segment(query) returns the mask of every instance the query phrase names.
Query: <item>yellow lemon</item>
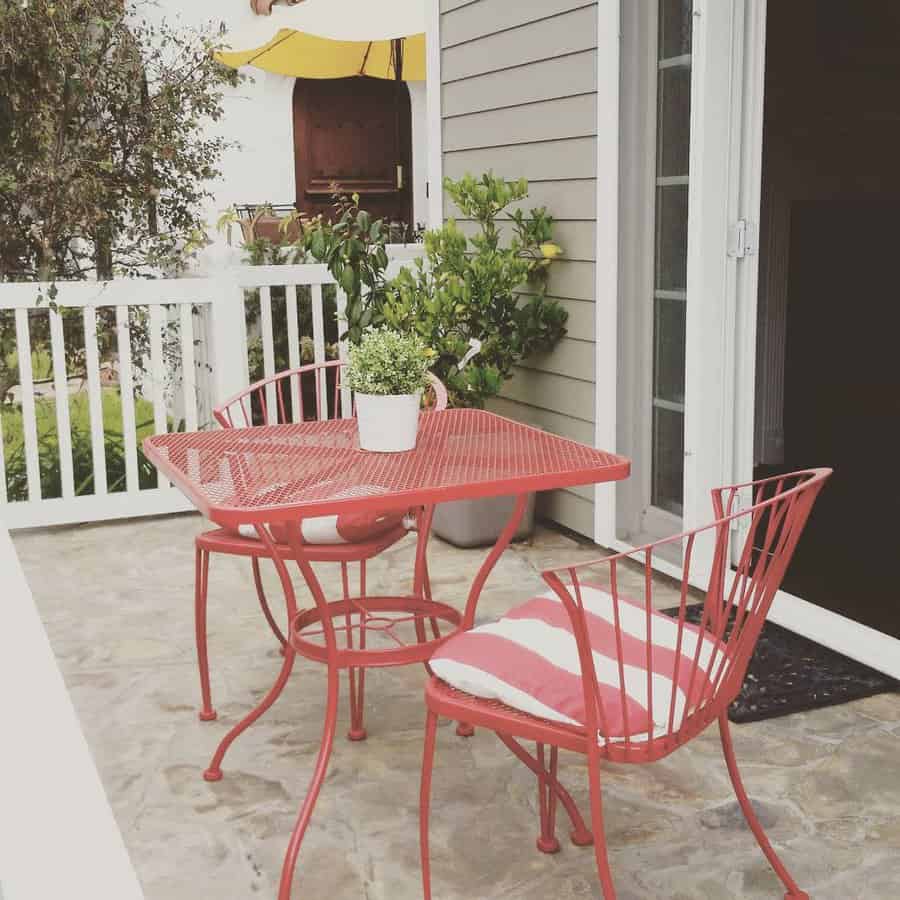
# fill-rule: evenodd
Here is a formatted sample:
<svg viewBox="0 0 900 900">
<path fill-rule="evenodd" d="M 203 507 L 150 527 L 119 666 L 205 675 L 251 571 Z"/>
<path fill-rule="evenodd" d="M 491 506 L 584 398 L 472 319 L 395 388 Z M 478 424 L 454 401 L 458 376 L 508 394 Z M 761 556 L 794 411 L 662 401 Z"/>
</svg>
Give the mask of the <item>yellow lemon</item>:
<svg viewBox="0 0 900 900">
<path fill-rule="evenodd" d="M 562 253 L 562 248 L 554 242 L 546 242 L 539 245 L 543 256 L 547 259 L 553 259 Z"/>
</svg>

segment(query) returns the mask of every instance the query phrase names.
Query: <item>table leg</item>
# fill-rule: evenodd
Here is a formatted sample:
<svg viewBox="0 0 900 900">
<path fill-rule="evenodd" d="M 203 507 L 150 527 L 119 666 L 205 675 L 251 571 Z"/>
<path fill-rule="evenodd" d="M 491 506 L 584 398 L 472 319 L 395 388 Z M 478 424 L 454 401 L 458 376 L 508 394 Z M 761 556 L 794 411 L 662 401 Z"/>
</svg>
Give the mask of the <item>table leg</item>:
<svg viewBox="0 0 900 900">
<path fill-rule="evenodd" d="M 323 730 L 322 741 L 314 772 L 288 845 L 283 864 L 278 895 L 278 900 L 290 900 L 292 884 L 301 845 L 327 772 L 327 768 L 334 742 L 338 707 L 339 685 L 339 671 L 336 666 L 328 665 L 328 674 L 327 711 Z"/>
<path fill-rule="evenodd" d="M 470 590 L 460 630 L 470 630 L 474 625 L 475 614 L 478 602 L 485 583 L 499 559 L 508 547 L 516 533 L 526 508 L 529 494 L 519 494 L 516 498 L 516 502 L 507 522 L 497 541 L 480 568 Z M 456 732 L 458 736 L 469 738 L 475 733 L 471 724 L 460 722 L 457 727 Z"/>
<path fill-rule="evenodd" d="M 333 624 L 327 614 L 327 599 L 311 564 L 304 554 L 298 527 L 289 534 L 289 541 L 298 565 L 316 604 L 323 614 L 322 624 L 328 656 L 327 663 L 327 705 L 321 745 L 312 779 L 302 805 L 285 854 L 279 889 L 278 900 L 290 900 L 292 883 L 300 848 L 325 777 L 334 741 L 338 709 L 340 674 L 337 657 L 338 649 Z M 288 606 L 292 605 L 289 599 Z"/>
<path fill-rule="evenodd" d="M 473 628 L 477 604 L 486 581 L 499 559 L 509 546 L 518 528 L 526 508 L 529 494 L 518 494 L 513 510 L 504 528 L 490 552 L 480 568 L 470 589 L 464 614 L 461 629 L 466 630 Z"/>
<path fill-rule="evenodd" d="M 281 650 L 281 654 L 284 655 L 287 642 L 280 628 L 274 618 L 268 603 L 263 585 L 260 567 L 259 558 L 254 555 L 251 560 L 254 583 L 262 612 L 270 629 L 280 644 Z"/>
<path fill-rule="evenodd" d="M 231 729 L 219 745 L 208 767 L 203 776 L 205 780 L 212 782 L 222 779 L 221 763 L 234 740 L 262 716 L 275 702 L 281 694 L 290 676 L 296 658 L 296 654 L 289 641 L 284 648 L 283 661 L 276 681 L 256 708 Z M 288 617 L 289 635 L 296 613 L 296 601 L 292 583 L 284 561 L 278 552 L 275 544 L 265 527 L 257 526 L 257 533 L 267 548 L 274 564 L 284 591 Z M 307 567 L 312 574 L 312 570 L 307 562 Z"/>
<path fill-rule="evenodd" d="M 223 776 L 221 766 L 224 757 L 234 740 L 262 716 L 275 702 L 282 692 L 290 676 L 296 657 L 295 651 L 288 644 L 285 648 L 283 662 L 277 679 L 258 706 L 248 715 L 231 729 L 219 745 L 208 768 L 203 774 L 204 780 L 212 782 L 221 780 Z"/>
</svg>

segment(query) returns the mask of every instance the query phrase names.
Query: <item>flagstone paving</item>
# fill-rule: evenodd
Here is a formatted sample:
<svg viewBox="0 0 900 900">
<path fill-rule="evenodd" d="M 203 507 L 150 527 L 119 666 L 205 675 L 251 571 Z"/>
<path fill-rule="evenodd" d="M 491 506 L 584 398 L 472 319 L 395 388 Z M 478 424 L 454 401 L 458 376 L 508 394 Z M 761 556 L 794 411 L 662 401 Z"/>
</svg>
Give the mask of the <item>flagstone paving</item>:
<svg viewBox="0 0 900 900">
<path fill-rule="evenodd" d="M 226 760 L 224 781 L 209 785 L 200 776 L 220 737 L 268 689 L 282 660 L 258 610 L 247 561 L 214 557 L 210 577 L 210 649 L 217 722 L 198 722 L 192 619 L 193 537 L 203 524 L 196 514 L 18 533 L 16 545 L 109 797 L 148 900 L 275 898 L 283 851 L 315 760 L 324 710 L 324 671 L 317 664 L 300 662 L 280 702 L 235 744 Z M 900 695 L 890 694 L 824 710 L 732 728 L 747 786 L 775 843 L 802 886 L 817 900 L 892 900 L 900 894 Z M 366 711 L 369 740 L 357 744 L 338 739 L 329 774 L 300 857 L 295 896 L 333 900 L 414 900 L 421 897 L 417 839 L 418 783 L 422 744 L 424 671 L 418 668 L 370 671 Z M 784 895 L 738 813 L 713 729 L 659 764 L 639 767 L 608 765 L 605 780 L 608 841 L 620 900 L 760 900 Z M 601 897 L 591 849 L 566 844 L 551 858 L 535 851 L 537 791 L 531 775 L 487 732 L 464 741 L 444 722 L 439 738 L 434 784 L 432 831 L 435 900 L 570 900 Z M 539 566 L 595 556 L 598 551 L 543 528 L 531 544 L 516 545 L 500 562 L 483 595 L 479 618 L 490 618 L 540 587 Z M 484 551 L 459 550 L 436 541 L 430 557 L 436 598 L 461 601 Z M 411 537 L 370 565 L 370 591 L 395 589 L 411 573 Z M 588 807 L 583 762 L 566 754 L 561 773 L 583 810 Z M 323 568 L 325 587 L 338 591 L 337 567 Z M 662 589 L 656 602 L 663 607 L 672 596 Z"/>
</svg>

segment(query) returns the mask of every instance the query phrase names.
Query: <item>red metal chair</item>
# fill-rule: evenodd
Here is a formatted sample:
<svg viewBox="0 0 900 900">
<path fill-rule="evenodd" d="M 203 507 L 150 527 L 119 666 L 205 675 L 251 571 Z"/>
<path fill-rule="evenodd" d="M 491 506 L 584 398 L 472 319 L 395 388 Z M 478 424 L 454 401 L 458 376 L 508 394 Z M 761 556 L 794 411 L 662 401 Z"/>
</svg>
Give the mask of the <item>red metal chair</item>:
<svg viewBox="0 0 900 900">
<path fill-rule="evenodd" d="M 649 763 L 664 758 L 718 720 L 725 761 L 737 798 L 756 841 L 785 887 L 787 900 L 807 900 L 769 842 L 747 796 L 738 771 L 729 730 L 727 707 L 738 693 L 767 614 L 817 496 L 831 470 L 819 469 L 713 490 L 714 523 L 676 537 L 590 563 L 544 571 L 543 577 L 552 590 L 511 611 L 500 621 L 453 636 L 431 658 L 434 675 L 426 687 L 427 721 L 421 790 L 420 831 L 425 899 L 431 898 L 428 821 L 436 728 L 439 715 L 494 731 L 538 777 L 540 821 L 539 850 L 558 851 L 555 826 L 557 800 L 562 800 L 574 824 L 573 843 L 590 843 L 591 837 L 557 778 L 558 747 L 587 755 L 595 855 L 604 898 L 616 898 L 608 861 L 601 804 L 600 762 Z M 654 610 L 652 555 L 661 545 L 683 542 L 679 615 L 667 616 Z M 691 587 L 691 559 L 700 541 L 712 541 L 712 569 L 703 594 Z M 728 565 L 733 528 L 748 530 L 738 564 Z M 700 626 L 688 624 L 685 611 L 695 595 L 703 604 Z M 535 757 L 519 744 L 519 739 L 536 742 Z M 475 609 L 467 610 L 462 627 L 472 628 Z M 636 556 L 641 564 L 636 576 L 625 561 Z M 741 508 L 740 496 L 752 490 L 752 501 Z M 620 583 L 631 580 L 638 588 L 620 591 Z"/>
<path fill-rule="evenodd" d="M 246 427 L 350 416 L 354 412 L 351 392 L 341 384 L 342 360 L 306 365 L 260 380 L 212 411 L 222 428 Z M 415 527 L 415 515 L 392 514 L 380 516 L 311 519 L 303 523 L 304 543 L 316 547 L 306 555 L 311 562 L 340 562 L 344 601 L 350 598 L 349 563 L 359 562 L 360 596 L 366 596 L 366 562 L 397 542 Z M 220 528 L 205 532 L 196 538 L 195 627 L 202 702 L 199 718 L 204 721 L 214 720 L 218 716 L 212 705 L 207 647 L 207 597 L 210 554 L 218 553 L 249 557 L 260 607 L 268 625 L 284 650 L 286 639 L 271 612 L 262 583 L 259 560 L 271 555 L 252 527 L 236 532 Z M 356 742 L 366 737 L 363 721 L 365 669 L 349 670 L 351 725 L 348 738 Z M 430 384 L 425 403 L 433 412 L 446 409 L 448 399 L 445 387 L 437 378 L 429 374 Z M 272 530 L 283 558 L 294 559 L 286 537 L 277 529 Z M 360 640 L 365 647 L 365 628 L 360 625 Z"/>
</svg>

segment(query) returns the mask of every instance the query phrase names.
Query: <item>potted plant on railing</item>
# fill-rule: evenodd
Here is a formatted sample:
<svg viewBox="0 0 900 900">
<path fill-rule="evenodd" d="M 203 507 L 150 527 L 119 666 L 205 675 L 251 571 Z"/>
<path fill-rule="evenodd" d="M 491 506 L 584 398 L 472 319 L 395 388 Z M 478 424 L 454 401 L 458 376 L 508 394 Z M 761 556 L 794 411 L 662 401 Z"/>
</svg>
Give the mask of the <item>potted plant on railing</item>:
<svg viewBox="0 0 900 900">
<path fill-rule="evenodd" d="M 350 346 L 346 380 L 347 386 L 354 391 L 361 449 L 380 452 L 399 452 L 415 448 L 422 393 L 426 385 L 431 355 L 422 341 L 414 334 L 402 334 L 382 327 L 366 331 L 358 344 Z"/>
<path fill-rule="evenodd" d="M 548 271 L 562 249 L 553 241 L 553 220 L 544 207 L 532 209 L 528 215 L 519 210 L 509 213 L 509 206 L 528 197 L 527 181 L 510 182 L 488 173 L 478 179 L 468 175 L 458 181 L 445 180 L 444 187 L 464 218 L 476 222 L 478 231 L 468 238 L 451 219 L 442 227 L 425 233 L 425 257 L 401 271 L 378 298 L 373 320 L 398 331 L 417 335 L 434 354 L 432 370 L 447 386 L 452 405 L 482 407 L 498 393 L 517 365 L 535 353 L 550 351 L 565 333 L 566 311 L 559 303 L 545 296 Z M 506 522 L 514 501 L 509 497 L 444 504 L 437 509 L 433 525 L 436 533 L 461 547 L 492 543 Z M 530 533 L 533 502 L 518 536 Z M 512 233 L 504 235 L 497 222 L 504 215 Z M 477 355 L 467 364 L 474 342 L 478 347 Z"/>
</svg>

